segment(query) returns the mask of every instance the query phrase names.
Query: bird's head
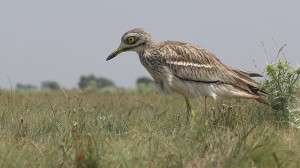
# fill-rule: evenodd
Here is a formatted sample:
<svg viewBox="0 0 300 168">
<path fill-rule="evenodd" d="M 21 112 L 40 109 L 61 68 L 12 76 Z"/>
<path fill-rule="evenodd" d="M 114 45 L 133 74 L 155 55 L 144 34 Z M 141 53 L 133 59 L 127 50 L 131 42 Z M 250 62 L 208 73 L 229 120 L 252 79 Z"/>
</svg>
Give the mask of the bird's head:
<svg viewBox="0 0 300 168">
<path fill-rule="evenodd" d="M 140 52 L 144 50 L 147 44 L 152 43 L 154 42 L 150 34 L 150 33 L 145 30 L 140 28 L 136 28 L 127 32 L 123 35 L 121 39 L 121 43 L 119 47 L 111 54 L 107 57 L 106 61 L 107 61 L 115 57 L 119 54 L 125 51 L 133 51 Z"/>
</svg>

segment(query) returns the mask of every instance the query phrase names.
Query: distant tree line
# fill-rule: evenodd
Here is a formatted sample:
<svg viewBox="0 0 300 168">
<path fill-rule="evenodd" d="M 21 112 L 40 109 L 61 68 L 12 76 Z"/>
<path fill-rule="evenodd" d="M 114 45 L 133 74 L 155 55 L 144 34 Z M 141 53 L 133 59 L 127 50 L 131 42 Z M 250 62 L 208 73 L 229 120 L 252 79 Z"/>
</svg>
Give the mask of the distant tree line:
<svg viewBox="0 0 300 168">
<path fill-rule="evenodd" d="M 79 88 L 82 89 L 86 88 L 91 87 L 91 88 L 100 89 L 108 87 L 115 87 L 116 89 L 116 86 L 113 81 L 104 77 L 97 77 L 93 75 L 86 75 L 88 76 L 82 75 L 79 80 L 78 85 Z M 138 88 L 142 88 L 150 86 L 152 87 L 153 83 L 154 83 L 153 80 L 147 77 L 140 77 L 136 80 L 136 84 Z M 53 81 L 43 81 L 41 84 L 41 89 L 60 90 L 61 88 L 59 84 L 57 82 Z M 16 88 L 20 90 L 26 89 L 28 90 L 32 89 L 36 89 L 39 87 L 29 84 L 25 84 L 17 83 Z"/>
<path fill-rule="evenodd" d="M 90 87 L 88 86 L 99 89 L 110 86 L 114 86 L 115 88 L 115 86 L 114 82 L 106 78 L 102 77 L 100 77 L 98 78 L 93 75 L 88 75 L 90 76 L 81 76 L 78 85 L 80 89 Z"/>
<path fill-rule="evenodd" d="M 44 89 L 59 90 L 60 88 L 59 84 L 57 82 L 53 81 L 45 81 L 43 82 L 42 83 L 41 88 Z"/>
<path fill-rule="evenodd" d="M 57 82 L 53 81 L 45 81 L 41 83 L 41 89 L 59 90 L 60 88 L 59 84 Z M 30 90 L 37 89 L 38 87 L 34 85 L 29 84 L 25 84 L 17 83 L 16 88 L 19 90 L 25 90 L 23 89 Z"/>
<path fill-rule="evenodd" d="M 33 85 L 29 84 L 23 84 L 17 83 L 16 87 L 18 88 L 16 89 L 29 89 L 27 90 L 33 89 L 37 89 L 37 87 Z"/>
<path fill-rule="evenodd" d="M 154 83 L 152 79 L 148 77 L 139 77 L 137 80 L 136 84 L 138 85 L 139 84 L 153 84 Z"/>
</svg>

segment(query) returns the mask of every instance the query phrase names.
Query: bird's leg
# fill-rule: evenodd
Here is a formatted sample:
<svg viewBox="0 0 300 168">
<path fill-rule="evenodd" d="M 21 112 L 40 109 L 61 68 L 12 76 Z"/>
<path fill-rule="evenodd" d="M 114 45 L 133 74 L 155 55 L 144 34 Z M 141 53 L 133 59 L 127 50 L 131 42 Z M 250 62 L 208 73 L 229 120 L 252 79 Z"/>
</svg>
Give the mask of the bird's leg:
<svg viewBox="0 0 300 168">
<path fill-rule="evenodd" d="M 196 111 L 192 108 L 192 104 L 191 103 L 187 97 L 184 97 L 186 102 L 187 108 L 187 119 L 189 122 L 190 118 L 191 116 L 192 118 L 191 123 L 193 126 L 194 123 Z"/>
</svg>

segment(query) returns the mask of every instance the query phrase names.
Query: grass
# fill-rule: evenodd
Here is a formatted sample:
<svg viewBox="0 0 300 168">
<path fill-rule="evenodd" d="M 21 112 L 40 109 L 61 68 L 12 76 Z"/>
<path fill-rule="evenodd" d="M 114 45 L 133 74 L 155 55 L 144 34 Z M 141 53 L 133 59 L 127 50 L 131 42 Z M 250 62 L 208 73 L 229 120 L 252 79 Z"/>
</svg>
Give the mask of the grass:
<svg viewBox="0 0 300 168">
<path fill-rule="evenodd" d="M 0 104 L 0 167 L 226 167 L 300 167 L 300 131 L 290 127 L 282 128 L 271 114 L 271 108 L 250 100 L 245 100 L 225 104 L 208 100 L 208 107 L 206 113 L 203 104 L 204 100 L 194 101 L 197 111 L 197 115 L 194 127 L 190 127 L 186 120 L 186 109 L 183 97 L 164 97 L 156 93 L 138 94 L 98 94 L 94 92 L 78 91 L 34 92 L 16 91 L 11 94 L 1 90 Z"/>
</svg>

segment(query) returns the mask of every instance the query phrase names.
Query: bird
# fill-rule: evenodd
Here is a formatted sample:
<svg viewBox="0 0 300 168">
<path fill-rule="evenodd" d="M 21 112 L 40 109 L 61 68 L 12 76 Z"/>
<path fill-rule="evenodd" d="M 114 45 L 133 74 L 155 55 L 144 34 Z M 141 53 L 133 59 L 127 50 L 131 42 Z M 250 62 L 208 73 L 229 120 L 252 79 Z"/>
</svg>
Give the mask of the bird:
<svg viewBox="0 0 300 168">
<path fill-rule="evenodd" d="M 224 64 L 213 54 L 207 50 L 192 44 L 183 42 L 173 41 L 155 42 L 149 32 L 141 28 L 136 28 L 126 32 L 122 37 L 120 46 L 112 53 L 107 57 L 106 61 L 110 60 L 123 52 L 129 51 L 133 51 L 137 53 L 141 63 L 151 75 L 159 91 L 166 94 L 172 94 L 176 93 L 181 95 L 184 97 L 187 109 L 187 120 L 193 120 L 190 122 L 194 123 L 196 112 L 193 108 L 190 99 L 193 98 L 211 97 L 214 99 L 227 99 L 238 98 L 253 99 L 261 103 L 268 104 L 267 97 L 267 93 L 258 88 L 258 83 L 250 77 L 262 77 L 262 74 L 244 71 Z"/>
</svg>

